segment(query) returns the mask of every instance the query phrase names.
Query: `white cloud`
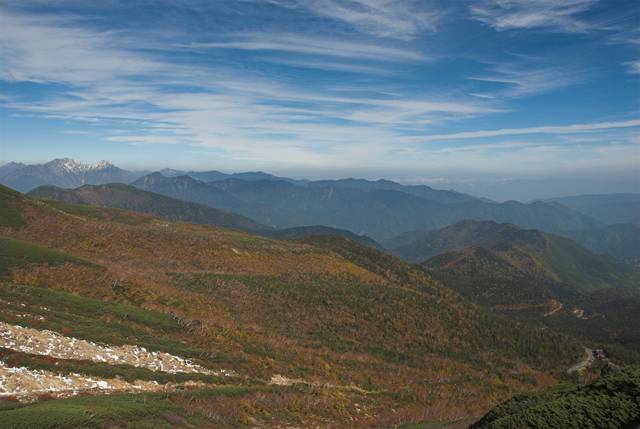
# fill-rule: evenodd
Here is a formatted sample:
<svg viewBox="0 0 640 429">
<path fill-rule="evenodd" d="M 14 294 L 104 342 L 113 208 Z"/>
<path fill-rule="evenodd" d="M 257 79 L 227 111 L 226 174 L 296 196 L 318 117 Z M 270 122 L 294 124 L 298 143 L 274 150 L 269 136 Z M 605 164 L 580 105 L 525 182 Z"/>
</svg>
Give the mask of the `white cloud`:
<svg viewBox="0 0 640 429">
<path fill-rule="evenodd" d="M 300 166 L 321 169 L 345 167 L 397 168 L 398 164 L 414 171 L 455 169 L 527 170 L 531 166 L 564 168 L 577 158 L 576 164 L 598 163 L 609 165 L 633 162 L 631 143 L 615 146 L 588 141 L 589 149 L 576 154 L 576 144 L 538 144 L 534 142 L 496 142 L 468 145 L 454 140 L 533 134 L 564 135 L 640 126 L 640 120 L 557 126 L 547 126 L 429 135 L 430 129 L 444 122 L 503 111 L 494 101 L 500 94 L 525 95 L 553 90 L 571 83 L 552 67 L 531 70 L 521 67 L 495 65 L 485 74 L 474 78 L 505 85 L 505 92 L 479 91 L 468 98 L 435 97 L 395 86 L 383 87 L 374 72 L 418 65 L 430 60 L 426 55 L 387 39 L 379 43 L 366 43 L 314 36 L 276 33 L 227 33 L 209 42 L 179 47 L 184 51 L 176 55 L 175 46 L 159 50 L 150 34 L 144 33 L 145 53 L 136 49 L 138 34 L 107 32 L 80 25 L 72 16 L 54 18 L 7 11 L 0 5 L 0 80 L 39 82 L 46 90 L 42 99 L 22 99 L 15 95 L 0 99 L 0 104 L 11 112 L 107 125 L 111 128 L 90 127 L 95 134 L 102 132 L 107 143 L 191 146 L 237 165 Z M 364 74 L 355 81 L 316 83 L 309 85 L 285 74 L 269 75 L 268 68 L 234 67 L 215 62 L 223 50 L 238 49 L 233 55 L 254 55 L 256 59 L 323 69 L 333 69 Z M 413 37 L 411 27 L 392 37 Z M 194 58 L 198 61 L 181 63 L 177 59 Z M 450 146 L 437 145 L 440 140 Z"/>
<path fill-rule="evenodd" d="M 413 39 L 423 32 L 435 30 L 443 16 L 443 12 L 427 0 L 269 0 L 273 3 L 283 6 L 305 9 L 316 15 L 328 18 L 348 24 L 360 32 L 376 36 L 400 39 Z"/>
<path fill-rule="evenodd" d="M 392 47 L 388 47 L 377 44 L 350 42 L 345 40 L 304 36 L 299 34 L 249 33 L 233 34 L 233 40 L 227 41 L 203 42 L 193 43 L 181 47 L 191 49 L 232 49 L 254 51 L 263 51 L 286 52 L 299 54 L 369 60 L 385 62 L 390 61 L 423 61 L 427 59 L 424 55 L 416 51 Z"/>
<path fill-rule="evenodd" d="M 473 131 L 425 136 L 420 139 L 425 142 L 481 138 L 533 134 L 559 134 L 580 133 L 620 128 L 640 127 L 640 118 L 624 121 L 600 122 L 594 123 L 553 126 L 526 127 L 524 128 L 509 128 L 493 130 Z"/>
<path fill-rule="evenodd" d="M 460 100 L 432 99 L 379 92 L 375 86 L 365 94 L 355 96 L 323 87 L 302 87 L 276 76 L 240 71 L 211 63 L 181 64 L 165 51 L 154 51 L 154 56 L 132 49 L 130 43 L 122 43 L 119 33 L 97 31 L 79 25 L 72 17 L 50 18 L 2 10 L 3 31 L 0 35 L 0 80 L 57 83 L 52 95 L 37 101 L 12 98 L 1 102 L 13 111 L 62 119 L 103 123 L 130 131 L 107 137 L 111 141 L 141 144 L 179 144 L 213 148 L 237 159 L 290 160 L 307 158 L 317 160 L 337 159 L 352 150 L 369 159 L 374 151 L 363 149 L 362 143 L 378 148 L 376 154 L 402 143 L 407 128 L 417 132 L 433 122 L 470 116 L 497 111 L 485 103 Z M 283 34 L 262 38 L 272 49 L 347 58 L 351 55 L 361 58 L 396 62 L 422 60 L 422 56 L 412 51 L 368 44 L 332 41 L 316 38 L 289 36 L 290 42 L 286 43 Z M 259 43 L 246 34 L 240 43 Z M 231 47 L 208 45 L 209 50 Z M 248 50 L 256 45 L 241 45 Z"/>
<path fill-rule="evenodd" d="M 582 82 L 586 72 L 573 69 L 569 69 L 557 67 L 541 67 L 531 63 L 531 60 L 520 64 L 497 64 L 492 67 L 490 73 L 470 77 L 470 79 L 477 81 L 490 82 L 499 84 L 503 87 L 497 90 L 497 93 L 509 97 L 519 97 L 536 95 L 550 92 L 578 84 Z"/>
<path fill-rule="evenodd" d="M 633 61 L 626 63 L 626 65 L 628 68 L 628 72 L 632 74 L 640 74 L 640 60 L 635 60 L 637 61 Z"/>
<path fill-rule="evenodd" d="M 264 61 L 290 66 L 309 69 L 332 71 L 366 75 L 388 75 L 400 71 L 385 64 L 369 65 L 351 62 L 351 59 L 343 62 L 337 61 L 325 61 L 314 59 L 296 59 L 281 57 L 265 56 Z"/>
<path fill-rule="evenodd" d="M 471 4 L 470 9 L 472 17 L 492 27 L 498 31 L 517 29 L 525 29 L 542 28 L 560 32 L 584 32 L 590 29 L 591 25 L 578 16 L 589 9 L 599 0 L 480 0 Z"/>
</svg>

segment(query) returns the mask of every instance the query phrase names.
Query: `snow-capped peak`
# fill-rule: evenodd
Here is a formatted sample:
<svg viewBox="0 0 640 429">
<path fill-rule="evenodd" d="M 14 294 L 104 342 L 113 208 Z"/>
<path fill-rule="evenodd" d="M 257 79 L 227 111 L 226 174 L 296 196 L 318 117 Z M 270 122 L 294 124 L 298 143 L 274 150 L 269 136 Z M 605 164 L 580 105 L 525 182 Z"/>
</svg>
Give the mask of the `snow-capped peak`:
<svg viewBox="0 0 640 429">
<path fill-rule="evenodd" d="M 105 169 L 109 168 L 114 167 L 113 164 L 110 163 L 104 160 L 103 160 L 98 163 L 91 165 L 91 169 L 96 170 Z"/>
<path fill-rule="evenodd" d="M 69 158 L 63 158 L 59 159 L 55 159 L 47 164 L 57 170 L 62 172 L 75 173 L 81 173 L 91 171 L 100 170 L 112 167 L 112 165 L 106 161 L 100 161 L 99 163 L 93 164 L 81 163 Z"/>
</svg>

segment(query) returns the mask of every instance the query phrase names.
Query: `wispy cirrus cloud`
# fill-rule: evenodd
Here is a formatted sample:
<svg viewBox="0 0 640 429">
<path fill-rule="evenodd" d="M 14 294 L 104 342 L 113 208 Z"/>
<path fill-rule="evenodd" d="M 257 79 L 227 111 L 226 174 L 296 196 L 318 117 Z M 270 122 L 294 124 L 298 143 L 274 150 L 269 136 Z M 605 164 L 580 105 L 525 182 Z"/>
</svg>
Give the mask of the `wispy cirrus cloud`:
<svg viewBox="0 0 640 429">
<path fill-rule="evenodd" d="M 337 0 L 255 0 L 212 2 L 201 0 L 177 3 L 166 0 L 97 2 L 28 0 L 9 3 L 0 1 L 0 76 L 5 94 L 0 99 L 4 114 L 54 119 L 37 123 L 56 134 L 65 125 L 89 134 L 73 139 L 74 132 L 65 134 L 60 141 L 76 140 L 104 153 L 115 147 L 128 155 L 131 145 L 146 145 L 157 153 L 201 153 L 215 156 L 216 167 L 230 159 L 239 168 L 295 166 L 304 172 L 337 166 L 349 171 L 377 168 L 444 171 L 453 170 L 529 171 L 533 166 L 564 171 L 571 165 L 633 166 L 638 143 L 618 136 L 631 134 L 639 125 L 636 120 L 603 122 L 597 118 L 635 118 L 620 108 L 570 112 L 573 119 L 579 114 L 584 121 L 573 125 L 513 128 L 512 124 L 545 124 L 545 118 L 558 113 L 555 123 L 562 121 L 560 109 L 538 116 L 539 103 L 557 100 L 554 93 L 577 83 L 589 84 L 580 52 L 532 44 L 510 34 L 492 34 L 488 43 L 473 43 L 474 62 L 470 64 L 458 54 L 461 40 L 479 34 L 478 17 L 467 13 L 453 17 L 427 1 Z M 506 28 L 549 28 L 555 31 L 572 19 L 574 34 L 583 23 L 581 12 L 565 12 L 548 2 L 549 26 L 532 18 L 502 21 L 484 14 L 485 24 Z M 503 2 L 470 2 L 452 11 L 497 4 L 518 6 L 510 12 L 538 7 L 545 2 Z M 635 69 L 636 54 L 613 56 L 611 63 Z M 488 62 L 505 58 L 504 43 L 515 43 L 509 51 L 526 52 L 532 56 L 509 56 L 504 63 Z M 596 37 L 545 34 L 542 39 L 575 37 L 579 45 Z M 529 105 L 529 100 L 511 99 L 541 94 L 549 98 Z M 189 160 L 209 168 L 204 156 Z M 566 92 L 566 106 L 571 106 L 573 93 Z M 147 17 L 148 5 L 160 6 Z M 453 33 L 445 24 L 456 25 Z"/>
<path fill-rule="evenodd" d="M 624 121 L 614 121 L 552 126 L 546 126 L 515 128 L 507 128 L 491 130 L 468 131 L 464 132 L 445 134 L 424 136 L 421 140 L 426 142 L 431 141 L 455 140 L 507 136 L 535 134 L 561 134 L 582 133 L 621 128 L 631 128 L 640 127 L 640 119 L 632 119 Z"/>
<path fill-rule="evenodd" d="M 423 61 L 428 58 L 424 55 L 413 50 L 384 46 L 379 44 L 355 42 L 324 37 L 313 37 L 297 34 L 255 33 L 241 33 L 230 35 L 231 40 L 207 42 L 198 42 L 180 46 L 184 48 L 200 50 L 213 49 L 228 49 L 261 52 L 283 52 L 308 55 L 370 60 L 383 62 L 388 61 Z"/>
<path fill-rule="evenodd" d="M 628 68 L 629 73 L 634 74 L 640 74 L 640 60 L 638 60 L 634 61 L 628 62 L 625 64 Z"/>
<path fill-rule="evenodd" d="M 360 32 L 380 37 L 385 37 L 408 40 L 413 39 L 425 31 L 434 31 L 444 16 L 444 11 L 437 7 L 434 2 L 423 0 L 268 0 L 272 3 L 287 7 L 307 10 L 315 15 L 328 18 L 347 24 Z"/>
<path fill-rule="evenodd" d="M 178 144 L 214 148 L 236 159 L 291 160 L 319 163 L 353 150 L 362 150 L 369 158 L 375 153 L 379 156 L 403 140 L 407 128 L 419 133 L 427 124 L 493 112 L 498 109 L 485 103 L 466 100 L 449 100 L 401 93 L 393 95 L 378 92 L 374 85 L 365 95 L 348 95 L 325 86 L 304 87 L 276 76 L 237 70 L 216 62 L 198 63 L 178 61 L 161 49 L 151 53 L 130 48 L 130 44 L 122 41 L 120 33 L 100 31 L 81 25 L 72 16 L 52 18 L 7 10 L 1 10 L 7 23 L 0 37 L 0 80 L 57 85 L 56 91 L 36 101 L 13 97 L 2 102 L 11 111 L 69 120 L 111 124 L 130 131 L 105 137 L 109 141 L 137 144 Z M 318 38 L 298 37 L 286 44 L 283 36 L 276 34 L 259 42 L 246 36 L 242 41 L 198 44 L 187 48 L 216 52 L 229 49 L 288 52 L 346 58 L 350 56 L 379 61 L 416 61 L 424 58 L 412 51 L 362 43 L 329 41 Z M 367 142 L 369 149 L 362 148 L 362 142 Z"/>
<path fill-rule="evenodd" d="M 471 80 L 494 83 L 499 85 L 494 94 L 509 97 L 522 97 L 542 94 L 562 89 L 582 83 L 586 75 L 586 71 L 575 68 L 539 65 L 531 62 L 523 62 L 525 63 L 494 64 L 488 72 L 470 77 Z"/>
<path fill-rule="evenodd" d="M 499 31 L 519 29 L 532 29 L 537 28 L 569 33 L 576 32 L 585 32 L 592 28 L 591 24 L 581 18 L 579 15 L 587 11 L 599 1 L 597 0 L 481 0 L 470 5 L 471 17 Z"/>
</svg>

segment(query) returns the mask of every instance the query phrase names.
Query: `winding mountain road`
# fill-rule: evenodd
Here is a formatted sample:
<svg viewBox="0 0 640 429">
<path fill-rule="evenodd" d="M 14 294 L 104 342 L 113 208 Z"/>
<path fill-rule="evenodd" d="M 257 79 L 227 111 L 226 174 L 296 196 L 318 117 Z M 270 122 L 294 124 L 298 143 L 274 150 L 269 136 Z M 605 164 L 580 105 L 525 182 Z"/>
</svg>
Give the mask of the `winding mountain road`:
<svg viewBox="0 0 640 429">
<path fill-rule="evenodd" d="M 567 371 L 568 374 L 572 374 L 572 373 L 580 371 L 588 367 L 593 363 L 594 359 L 593 354 L 593 350 L 585 347 L 585 352 L 587 356 L 584 360 L 569 368 Z"/>
</svg>

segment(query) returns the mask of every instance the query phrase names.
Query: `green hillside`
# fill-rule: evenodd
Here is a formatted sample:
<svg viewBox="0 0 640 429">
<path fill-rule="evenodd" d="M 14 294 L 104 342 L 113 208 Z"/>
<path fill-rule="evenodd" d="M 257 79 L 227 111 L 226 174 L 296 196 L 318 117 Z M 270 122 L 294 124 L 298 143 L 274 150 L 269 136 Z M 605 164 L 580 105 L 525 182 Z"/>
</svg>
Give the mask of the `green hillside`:
<svg viewBox="0 0 640 429">
<path fill-rule="evenodd" d="M 605 346 L 615 358 L 630 362 L 640 358 L 640 334 L 636 328 L 640 322 L 640 289 L 627 287 L 579 287 L 580 283 L 568 283 L 547 275 L 548 270 L 540 271 L 540 262 L 533 260 L 526 252 L 504 252 L 504 248 L 494 249 L 471 246 L 462 250 L 445 253 L 431 258 L 422 264 L 430 275 L 474 302 L 513 318 L 539 324 L 573 336 L 597 347 Z M 571 278 L 565 272 L 562 278 Z M 570 245 L 564 249 L 573 249 Z"/>
<path fill-rule="evenodd" d="M 558 386 L 541 393 L 517 396 L 494 409 L 473 425 L 469 429 L 508 429 L 512 428 L 527 429 L 631 429 L 640 426 L 640 366 L 631 366 L 587 385 L 566 385 Z"/>
<path fill-rule="evenodd" d="M 223 401 L 204 387 L 191 395 L 164 396 L 177 405 L 175 414 L 197 427 L 236 427 L 312 425 L 352 428 L 418 422 L 428 413 L 434 421 L 479 415 L 498 402 L 520 392 L 540 389 L 565 376 L 565 369 L 581 358 L 581 342 L 525 323 L 516 324 L 475 305 L 431 278 L 422 270 L 385 253 L 338 236 L 310 236 L 291 241 L 281 241 L 208 226 L 162 221 L 145 215 L 119 210 L 20 198 L 12 205 L 22 218 L 22 225 L 3 229 L 3 237 L 51 249 L 33 263 L 15 265 L 0 289 L 0 299 L 7 304 L 1 317 L 7 323 L 60 332 L 73 337 L 114 345 L 131 344 L 190 358 L 208 369 L 224 368 L 240 375 L 224 381 L 237 387 L 252 386 L 243 394 Z M 47 368 L 96 375 L 114 374 L 126 379 L 185 380 L 179 377 L 98 363 L 46 360 L 0 350 L 4 360 L 38 369 Z M 59 402 L 61 413 L 70 404 L 80 404 L 76 416 L 88 412 L 103 413 L 89 400 L 58 400 L 11 410 L 12 422 L 32 413 L 43 423 Z M 298 388 L 270 386 L 265 392 L 253 390 L 277 375 L 303 380 Z M 115 414 L 108 414 L 105 421 L 121 421 L 130 412 L 115 405 Z M 92 263 L 59 265 L 63 253 Z M 218 422 L 209 410 L 227 410 Z M 208 383 L 213 380 L 191 375 L 192 380 Z M 368 410 L 358 414 L 356 407 Z"/>
<path fill-rule="evenodd" d="M 41 264 L 58 265 L 70 262 L 73 263 L 87 264 L 87 262 L 71 255 L 19 240 L 5 237 L 0 237 L 0 275 L 6 275 L 13 268 L 26 266 L 30 264 Z"/>
<path fill-rule="evenodd" d="M 406 237 L 400 237 L 395 241 L 396 247 L 391 250 L 404 259 L 412 261 L 422 261 L 439 254 L 461 250 L 469 246 L 481 247 L 489 250 L 518 269 L 545 282 L 568 287 L 576 292 L 589 292 L 604 288 L 615 287 L 637 287 L 640 283 L 640 273 L 632 267 L 603 255 L 597 255 L 569 239 L 535 230 L 525 230 L 509 224 L 500 224 L 493 222 L 463 221 L 445 228 L 414 235 L 413 240 Z M 386 242 L 388 246 L 395 242 Z"/>
</svg>

